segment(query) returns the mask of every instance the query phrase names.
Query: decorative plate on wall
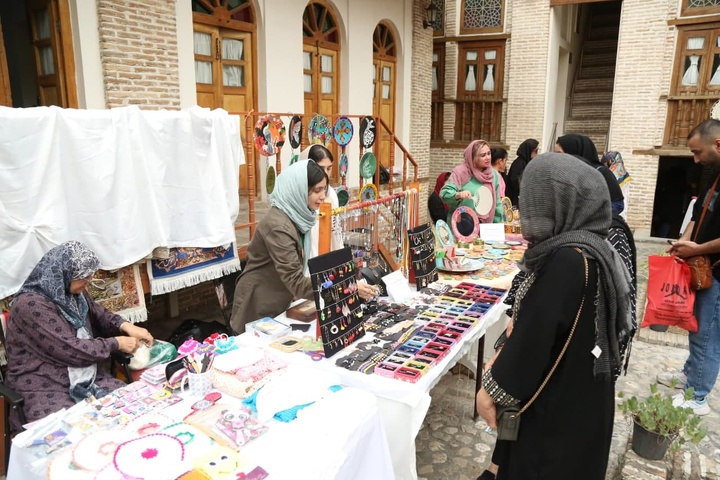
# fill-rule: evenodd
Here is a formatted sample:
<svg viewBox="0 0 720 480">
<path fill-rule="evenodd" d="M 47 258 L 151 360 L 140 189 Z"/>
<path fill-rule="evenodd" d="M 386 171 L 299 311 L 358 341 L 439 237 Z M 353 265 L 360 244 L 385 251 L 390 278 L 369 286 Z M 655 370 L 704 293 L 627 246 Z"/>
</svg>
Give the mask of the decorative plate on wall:
<svg viewBox="0 0 720 480">
<path fill-rule="evenodd" d="M 273 166 L 269 166 L 267 170 L 266 179 L 266 189 L 268 194 L 272 193 L 274 189 L 276 178 L 276 174 L 275 170 Z"/>
<path fill-rule="evenodd" d="M 301 144 L 302 132 L 302 122 L 300 117 L 296 115 L 291 118 L 289 126 L 290 134 L 290 144 L 293 149 L 299 148 Z"/>
<path fill-rule="evenodd" d="M 349 194 L 347 186 L 341 185 L 336 188 L 336 191 L 338 199 L 338 203 L 340 207 L 344 206 L 348 203 L 349 199 Z"/>
<path fill-rule="evenodd" d="M 373 184 L 366 184 L 361 188 L 359 197 L 361 202 L 376 200 L 379 196 L 377 187 Z"/>
<path fill-rule="evenodd" d="M 362 120 L 360 126 L 360 133 L 362 146 L 366 149 L 372 147 L 375 141 L 376 134 L 376 130 L 375 121 L 373 117 L 369 116 L 365 116 Z"/>
<path fill-rule="evenodd" d="M 341 153 L 338 168 L 339 166 L 339 173 L 341 177 L 345 177 L 347 174 L 349 166 L 349 161 L 348 157 L 345 153 Z"/>
<path fill-rule="evenodd" d="M 512 201 L 507 197 L 503 197 L 501 200 L 506 223 L 511 223 L 514 219 L 514 215 Z"/>
<path fill-rule="evenodd" d="M 260 117 L 256 123 L 253 135 L 253 142 L 257 151 L 262 155 L 267 157 L 272 156 L 279 152 L 284 144 L 286 131 L 283 122 L 278 116 L 268 114 Z"/>
<path fill-rule="evenodd" d="M 372 179 L 375 174 L 377 166 L 377 160 L 375 156 L 372 152 L 369 151 L 364 153 L 361 159 L 360 164 L 360 172 L 361 176 L 365 179 Z"/>
<path fill-rule="evenodd" d="M 310 144 L 321 144 L 327 147 L 331 143 L 332 135 L 329 119 L 323 115 L 317 115 L 311 119 L 308 128 L 308 136 Z"/>
<path fill-rule="evenodd" d="M 441 246 L 445 247 L 454 245 L 455 242 L 453 234 L 449 226 L 446 222 L 442 220 L 438 220 L 435 225 L 435 232 Z"/>
<path fill-rule="evenodd" d="M 340 116 L 337 120 L 334 125 L 333 130 L 333 137 L 336 143 L 342 147 L 343 147 L 350 143 L 353 136 L 354 128 L 349 118 L 344 116 Z"/>
</svg>

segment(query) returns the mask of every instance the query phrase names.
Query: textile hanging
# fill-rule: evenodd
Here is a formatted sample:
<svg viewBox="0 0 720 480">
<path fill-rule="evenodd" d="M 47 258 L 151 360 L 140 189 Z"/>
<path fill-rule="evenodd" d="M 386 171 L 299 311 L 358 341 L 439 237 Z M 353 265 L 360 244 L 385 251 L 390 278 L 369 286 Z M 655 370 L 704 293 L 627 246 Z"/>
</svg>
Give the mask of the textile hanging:
<svg viewBox="0 0 720 480">
<path fill-rule="evenodd" d="M 149 260 L 147 266 L 152 295 L 162 294 L 191 286 L 229 274 L 240 270 L 240 263 L 234 243 L 227 248 L 221 246 L 213 248 L 171 248 L 169 258 L 160 260 Z"/>
<path fill-rule="evenodd" d="M 121 316 L 131 323 L 147 321 L 147 314 L 138 265 L 131 265 L 115 271 L 98 270 L 88 288 L 89 293 L 94 300 L 108 310 Z"/>
<path fill-rule="evenodd" d="M 75 240 L 83 242 L 98 255 L 103 269 L 112 270 L 130 265 L 148 256 L 155 247 L 214 247 L 235 242 L 234 223 L 239 211 L 239 167 L 244 161 L 239 132 L 239 118 L 224 111 L 196 107 L 180 111 L 144 111 L 134 106 L 104 110 L 77 110 L 54 107 L 16 108 L 0 107 L 0 299 L 17 292 L 29 273 L 45 252 L 64 241 Z"/>
</svg>

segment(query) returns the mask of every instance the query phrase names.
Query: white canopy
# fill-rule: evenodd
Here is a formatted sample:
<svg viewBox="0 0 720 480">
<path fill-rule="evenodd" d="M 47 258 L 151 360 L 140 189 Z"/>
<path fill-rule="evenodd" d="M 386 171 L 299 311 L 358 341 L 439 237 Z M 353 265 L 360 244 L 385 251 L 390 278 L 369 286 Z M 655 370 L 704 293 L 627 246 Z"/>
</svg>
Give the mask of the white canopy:
<svg viewBox="0 0 720 480">
<path fill-rule="evenodd" d="M 44 107 L 23 109 L 0 107 L 0 299 L 15 293 L 42 255 L 52 247 L 68 240 L 77 240 L 86 244 L 98 254 L 103 269 L 115 269 L 131 264 L 150 254 L 155 247 L 214 247 L 235 242 L 234 223 L 239 210 L 238 187 L 239 166 L 245 162 L 239 132 L 239 117 L 230 115 L 224 110 L 210 110 L 196 107 L 180 111 L 144 111 L 134 106 L 105 110 L 79 110 Z"/>
</svg>

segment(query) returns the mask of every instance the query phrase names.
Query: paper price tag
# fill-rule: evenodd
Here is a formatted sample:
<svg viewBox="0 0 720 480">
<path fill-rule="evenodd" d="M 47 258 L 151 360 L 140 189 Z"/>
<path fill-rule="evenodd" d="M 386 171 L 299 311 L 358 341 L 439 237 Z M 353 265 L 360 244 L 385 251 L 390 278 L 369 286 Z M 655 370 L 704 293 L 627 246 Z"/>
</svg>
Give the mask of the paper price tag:
<svg viewBox="0 0 720 480">
<path fill-rule="evenodd" d="M 388 295 L 393 302 L 402 303 L 406 300 L 412 297 L 413 293 L 409 285 L 408 281 L 399 269 L 381 278 L 386 286 Z"/>
</svg>

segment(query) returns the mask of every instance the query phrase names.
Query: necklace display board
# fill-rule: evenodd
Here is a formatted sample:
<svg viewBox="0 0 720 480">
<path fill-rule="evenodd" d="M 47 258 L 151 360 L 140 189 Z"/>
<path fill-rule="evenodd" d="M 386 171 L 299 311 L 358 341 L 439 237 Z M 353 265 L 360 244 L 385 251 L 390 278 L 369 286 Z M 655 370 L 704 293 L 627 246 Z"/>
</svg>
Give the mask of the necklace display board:
<svg viewBox="0 0 720 480">
<path fill-rule="evenodd" d="M 363 316 L 356 278 L 356 266 L 353 260 L 350 248 L 344 248 L 307 260 L 314 292 L 315 304 L 319 321 L 318 325 L 325 355 L 328 358 L 363 336 L 365 332 L 363 325 Z"/>
<path fill-rule="evenodd" d="M 435 237 L 432 228 L 426 224 L 407 231 L 408 232 L 411 266 L 414 273 L 416 287 L 419 291 L 438 279 L 438 275 L 436 267 Z"/>
</svg>

